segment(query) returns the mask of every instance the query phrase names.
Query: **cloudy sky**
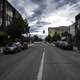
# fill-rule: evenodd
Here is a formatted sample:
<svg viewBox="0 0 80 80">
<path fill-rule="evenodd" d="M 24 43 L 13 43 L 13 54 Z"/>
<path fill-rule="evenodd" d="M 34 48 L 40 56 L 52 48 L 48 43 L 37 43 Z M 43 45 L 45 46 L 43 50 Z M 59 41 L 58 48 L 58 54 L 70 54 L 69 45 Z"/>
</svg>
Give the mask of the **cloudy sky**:
<svg viewBox="0 0 80 80">
<path fill-rule="evenodd" d="M 74 21 L 75 23 L 75 17 L 79 12 L 80 14 L 80 0 L 7 0 L 22 14 L 23 18 L 27 18 L 29 23 L 31 33 L 34 34 L 43 35 L 47 35 L 48 33 L 47 29 L 49 28 L 47 27 L 51 27 L 66 26 L 71 25 Z M 45 34 L 43 34 L 43 30 L 45 30 Z"/>
</svg>

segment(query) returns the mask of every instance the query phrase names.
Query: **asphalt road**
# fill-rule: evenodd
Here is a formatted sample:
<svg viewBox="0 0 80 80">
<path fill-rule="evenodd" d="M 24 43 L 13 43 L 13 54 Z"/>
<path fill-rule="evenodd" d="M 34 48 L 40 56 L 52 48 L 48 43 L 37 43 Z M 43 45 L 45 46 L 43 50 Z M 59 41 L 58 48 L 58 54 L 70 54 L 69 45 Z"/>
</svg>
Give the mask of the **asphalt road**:
<svg viewBox="0 0 80 80">
<path fill-rule="evenodd" d="M 35 43 L 33 46 L 28 49 L 16 54 L 2 55 L 0 55 L 0 80 L 80 80 L 80 55 L 74 51 L 61 50 L 61 49 L 55 47 L 54 45 L 45 43 Z"/>
</svg>

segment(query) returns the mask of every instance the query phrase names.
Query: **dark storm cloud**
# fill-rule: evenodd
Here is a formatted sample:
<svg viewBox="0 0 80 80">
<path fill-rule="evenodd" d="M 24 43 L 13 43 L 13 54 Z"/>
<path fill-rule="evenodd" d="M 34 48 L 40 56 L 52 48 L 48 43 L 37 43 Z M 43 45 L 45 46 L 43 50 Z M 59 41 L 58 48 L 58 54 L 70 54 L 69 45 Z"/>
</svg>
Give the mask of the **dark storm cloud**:
<svg viewBox="0 0 80 80">
<path fill-rule="evenodd" d="M 42 21 L 38 21 L 37 24 L 48 25 L 46 24 L 50 24 L 52 23 Z"/>
<path fill-rule="evenodd" d="M 53 0 L 50 2 L 55 3 L 61 3 L 57 5 L 63 4 L 61 5 L 63 5 L 71 3 L 72 4 L 76 3 L 76 2 L 80 0 Z"/>
<path fill-rule="evenodd" d="M 39 27 L 38 27 L 35 25 L 33 25 L 31 29 L 30 27 L 30 32 L 39 32 Z"/>
<path fill-rule="evenodd" d="M 39 18 L 43 13 L 47 6 L 44 1 L 45 0 L 31 0 L 32 2 L 38 5 L 38 8 L 33 11 L 35 13 L 32 15 L 34 19 L 34 17 L 35 17 Z"/>
<path fill-rule="evenodd" d="M 52 0 L 51 3 L 52 4 L 56 3 L 57 6 L 54 8 L 57 9 L 67 4 L 73 5 L 75 3 L 79 1 L 80 0 Z"/>
<path fill-rule="evenodd" d="M 38 5 L 38 8 L 33 11 L 35 13 L 32 15 L 32 18 L 33 18 L 32 20 L 35 19 L 35 16 L 37 19 L 40 18 L 42 14 L 45 14 L 46 13 L 47 14 L 51 13 L 52 11 L 54 11 L 59 8 L 62 7 L 63 5 L 66 5 L 66 4 L 73 4 L 76 3 L 78 0 L 51 0 L 51 3 L 49 3 L 50 5 L 47 4 L 46 1 L 49 2 L 49 0 L 31 0 L 34 3 Z M 51 10 L 47 11 L 47 9 L 48 7 L 51 7 Z M 56 6 L 53 5 L 56 4 Z M 46 12 L 44 13 L 44 12 Z"/>
<path fill-rule="evenodd" d="M 40 32 L 34 28 L 30 28 L 30 32 Z"/>
<path fill-rule="evenodd" d="M 24 6 L 21 2 L 20 4 L 20 0 L 11 0 L 11 2 L 14 7 L 22 14 L 25 14 L 26 16 L 25 8 L 24 10 Z M 10 1 L 10 0 L 9 0 L 9 1 Z"/>
<path fill-rule="evenodd" d="M 27 18 L 29 22 L 31 22 L 36 20 L 36 17 L 34 16 L 29 17 Z"/>
<path fill-rule="evenodd" d="M 39 4 L 44 2 L 44 0 L 30 0 L 33 2 Z"/>
<path fill-rule="evenodd" d="M 41 17 L 42 14 L 44 14 L 45 11 L 46 11 L 46 13 L 49 13 L 50 12 L 50 9 L 49 12 L 46 10 L 47 7 L 51 7 L 51 8 L 54 8 L 55 7 L 55 9 L 53 9 L 53 11 L 55 11 L 55 9 L 57 9 L 60 8 L 62 6 L 67 4 L 73 4 L 80 0 L 30 0 L 30 2 L 35 4 L 38 5 L 38 8 L 33 10 L 34 14 L 31 17 L 28 18 L 32 21 L 35 20 L 35 16 L 37 20 L 39 17 Z M 25 5 L 24 4 L 20 3 L 21 0 L 11 0 L 11 3 L 13 3 L 14 7 L 16 7 L 21 13 L 24 13 L 25 15 L 28 15 L 26 14 L 25 9 L 24 9 L 25 7 L 24 7 Z M 23 0 L 24 2 L 26 4 L 28 0 Z M 51 3 L 45 3 L 51 1 Z M 22 4 L 22 5 L 19 5 L 19 4 Z M 32 9 L 34 6 L 32 6 Z M 50 4 L 49 6 L 48 4 Z M 56 4 L 56 6 L 54 6 Z M 9 0 L 10 1 L 10 0 Z M 29 3 L 30 4 L 30 3 Z M 27 8 L 27 7 L 26 8 Z M 52 10 L 51 11 L 52 11 Z"/>
</svg>

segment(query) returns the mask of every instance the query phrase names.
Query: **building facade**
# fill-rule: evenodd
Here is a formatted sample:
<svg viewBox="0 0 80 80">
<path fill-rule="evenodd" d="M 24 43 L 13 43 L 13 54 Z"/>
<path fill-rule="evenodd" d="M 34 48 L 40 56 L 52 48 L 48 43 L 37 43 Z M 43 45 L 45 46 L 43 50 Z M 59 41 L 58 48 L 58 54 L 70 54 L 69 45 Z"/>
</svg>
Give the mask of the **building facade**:
<svg viewBox="0 0 80 80">
<path fill-rule="evenodd" d="M 80 51 L 80 14 L 78 14 L 75 18 L 75 35 L 76 36 L 75 39 L 76 37 L 75 41 L 76 39 L 76 44 Z"/>
<path fill-rule="evenodd" d="M 50 28 L 52 27 L 48 28 L 48 35 L 52 36 L 53 37 L 56 30 L 55 29 L 57 28 Z"/>
<path fill-rule="evenodd" d="M 76 33 L 79 29 L 80 31 L 80 14 L 78 14 L 75 18 L 75 25 Z"/>
<path fill-rule="evenodd" d="M 3 4 L 2 0 L 0 0 L 0 28 L 2 25 L 2 14 L 3 8 Z"/>
<path fill-rule="evenodd" d="M 6 0 L 0 0 L 0 30 L 5 31 L 6 31 L 8 26 L 9 26 L 13 23 L 15 19 L 21 17 L 22 18 L 21 14 Z"/>
<path fill-rule="evenodd" d="M 70 30 L 69 32 L 72 36 L 73 38 L 75 35 L 75 23 L 73 23 L 73 24 L 69 26 Z"/>
<path fill-rule="evenodd" d="M 48 28 L 48 35 L 51 35 L 53 37 L 55 32 L 56 32 L 61 35 L 62 33 L 66 31 L 69 32 L 69 27 L 63 26 L 59 26 L 61 27 L 57 27 L 51 28 L 53 27 Z"/>
</svg>

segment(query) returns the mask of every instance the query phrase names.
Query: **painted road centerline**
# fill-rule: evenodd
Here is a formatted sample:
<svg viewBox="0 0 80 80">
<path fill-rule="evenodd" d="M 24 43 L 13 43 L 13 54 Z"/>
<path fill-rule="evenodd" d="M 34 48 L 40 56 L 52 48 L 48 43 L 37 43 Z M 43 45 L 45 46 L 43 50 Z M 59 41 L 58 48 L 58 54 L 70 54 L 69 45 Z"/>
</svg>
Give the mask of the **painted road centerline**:
<svg viewBox="0 0 80 80">
<path fill-rule="evenodd" d="M 42 80 L 43 71 L 44 61 L 45 53 L 45 49 L 44 47 L 43 56 L 42 57 L 40 66 L 37 78 L 37 80 Z"/>
</svg>

